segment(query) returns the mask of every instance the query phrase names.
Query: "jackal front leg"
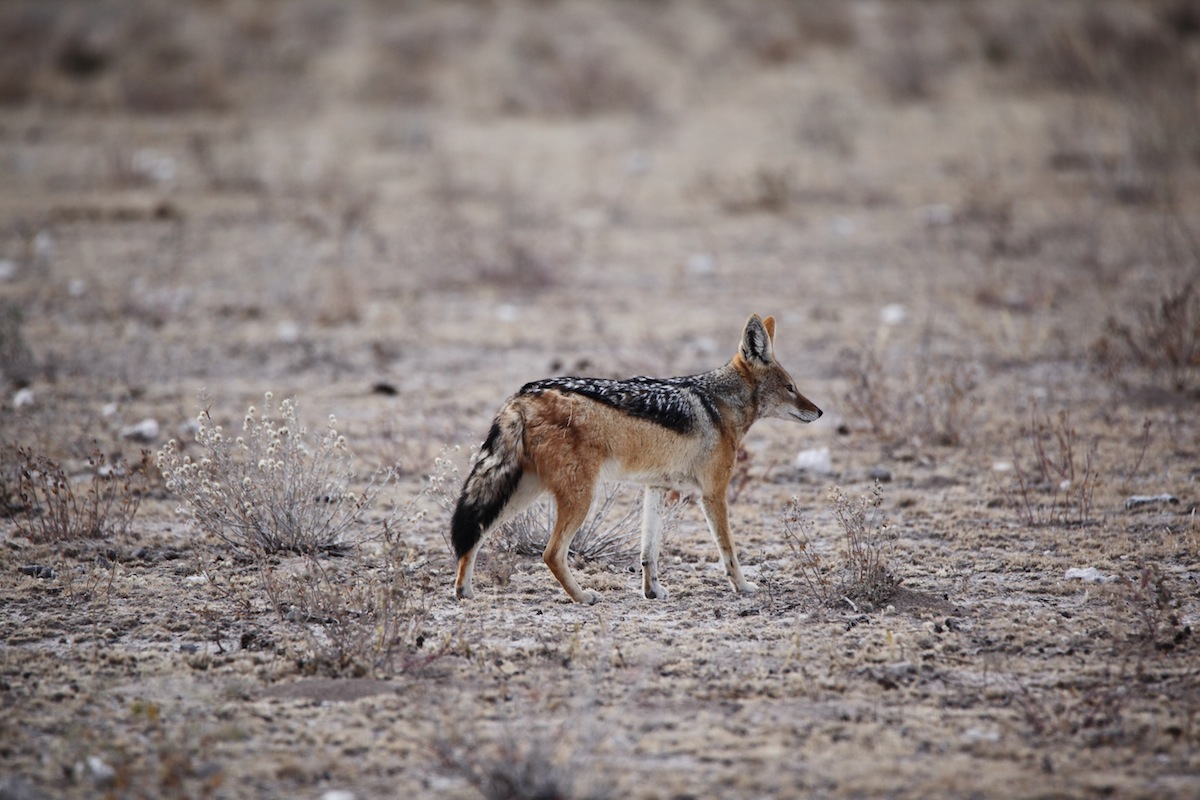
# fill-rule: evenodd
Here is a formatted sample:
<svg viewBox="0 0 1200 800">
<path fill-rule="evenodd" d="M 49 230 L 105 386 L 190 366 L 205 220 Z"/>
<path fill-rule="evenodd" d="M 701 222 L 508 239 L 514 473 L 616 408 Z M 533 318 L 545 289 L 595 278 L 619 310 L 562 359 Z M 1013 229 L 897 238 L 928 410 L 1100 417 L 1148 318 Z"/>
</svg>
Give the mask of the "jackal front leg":
<svg viewBox="0 0 1200 800">
<path fill-rule="evenodd" d="M 727 487 L 721 486 L 720 491 L 705 495 L 702 499 L 702 507 L 709 526 L 717 542 L 726 575 L 737 592 L 747 594 L 756 592 L 756 585 L 746 580 L 738 562 L 728 523 L 727 504 L 725 493 Z"/>
<path fill-rule="evenodd" d="M 658 561 L 661 539 L 661 522 L 664 506 L 665 490 L 653 487 L 647 487 L 644 494 L 643 505 L 641 560 L 643 575 L 643 589 L 645 597 L 651 599 L 667 599 L 668 593 L 658 582 Z"/>
</svg>

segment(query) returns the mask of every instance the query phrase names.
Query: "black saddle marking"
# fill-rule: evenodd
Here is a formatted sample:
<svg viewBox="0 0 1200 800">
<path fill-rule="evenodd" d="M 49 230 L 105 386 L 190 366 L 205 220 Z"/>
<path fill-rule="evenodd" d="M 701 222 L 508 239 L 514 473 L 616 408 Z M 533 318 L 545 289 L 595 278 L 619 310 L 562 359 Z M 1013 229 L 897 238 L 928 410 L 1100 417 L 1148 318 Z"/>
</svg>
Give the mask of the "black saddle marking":
<svg viewBox="0 0 1200 800">
<path fill-rule="evenodd" d="M 584 396 L 637 418 L 646 420 L 682 434 L 692 433 L 696 424 L 694 401 L 698 401 L 714 423 L 720 418 L 714 399 L 695 377 L 663 378 L 638 377 L 622 380 L 595 378 L 560 377 L 541 380 L 527 384 L 518 393 L 522 395 L 536 395 L 552 390 Z"/>
</svg>

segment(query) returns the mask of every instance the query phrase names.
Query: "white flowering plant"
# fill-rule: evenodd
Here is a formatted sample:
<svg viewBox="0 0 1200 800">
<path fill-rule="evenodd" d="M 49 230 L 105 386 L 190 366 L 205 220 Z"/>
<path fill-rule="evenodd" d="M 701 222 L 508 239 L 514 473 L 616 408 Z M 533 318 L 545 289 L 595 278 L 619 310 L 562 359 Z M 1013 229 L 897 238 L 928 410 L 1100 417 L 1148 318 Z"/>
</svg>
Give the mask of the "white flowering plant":
<svg viewBox="0 0 1200 800">
<path fill-rule="evenodd" d="M 183 499 L 182 512 L 188 514 L 201 529 L 238 548 L 257 553 L 295 552 L 313 553 L 341 548 L 346 531 L 356 524 L 394 474 L 393 468 L 375 472 L 362 492 L 350 488 L 354 475 L 354 457 L 339 430 L 332 414 L 326 427 L 311 434 L 299 421 L 295 399 L 281 400 L 275 410 L 272 393 L 266 392 L 261 411 L 251 406 L 244 417 L 241 433 L 231 438 L 211 418 L 207 404 L 199 414 L 195 442 L 201 452 L 195 459 L 182 452 L 176 440 L 172 439 L 157 453 L 157 463 L 169 491 Z"/>
</svg>

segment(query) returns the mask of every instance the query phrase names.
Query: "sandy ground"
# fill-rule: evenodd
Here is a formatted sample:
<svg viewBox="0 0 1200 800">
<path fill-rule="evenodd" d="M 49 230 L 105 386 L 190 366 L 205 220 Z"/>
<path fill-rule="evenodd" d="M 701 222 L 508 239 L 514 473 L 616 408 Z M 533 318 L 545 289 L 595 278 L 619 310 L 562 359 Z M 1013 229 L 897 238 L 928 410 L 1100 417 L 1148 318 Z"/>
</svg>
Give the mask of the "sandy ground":
<svg viewBox="0 0 1200 800">
<path fill-rule="evenodd" d="M 536 3 L 522 4 L 147 3 L 9 5 L 0 14 L 10 48 L 0 84 L 0 235 L 6 327 L 5 470 L 22 444 L 81 475 L 92 447 L 130 459 L 175 437 L 188 446 L 204 389 L 213 418 L 232 429 L 264 392 L 295 399 L 312 427 L 335 413 L 364 481 L 376 466 L 400 468 L 341 556 L 317 560 L 331 575 L 381 577 L 389 561 L 379 530 L 392 512 L 415 630 L 401 657 L 369 669 L 337 670 L 317 659 L 323 623 L 277 612 L 254 567 L 187 520 L 156 477 L 128 533 L 108 540 L 31 541 L 18 503 L 0 524 L 0 797 L 449 797 L 1194 797 L 1200 794 L 1200 529 L 1195 516 L 1200 457 L 1196 361 L 1173 372 L 1126 348 L 1111 324 L 1147 327 L 1162 299 L 1198 277 L 1195 155 L 1163 163 L 1145 156 L 1145 141 L 1185 139 L 1192 126 L 1154 114 L 1200 106 L 1192 89 L 1113 88 L 1106 79 L 1196 68 L 1186 3 L 1096 5 L 1086 24 L 1033 3 Z M 731 592 L 697 507 L 684 504 L 664 546 L 665 601 L 644 600 L 632 558 L 579 564 L 577 574 L 604 598 L 595 608 L 571 605 L 538 558 L 486 550 L 473 603 L 455 602 L 444 509 L 428 486 L 442 452 L 462 470 L 501 401 L 525 381 L 560 373 L 686 375 L 727 361 L 750 312 L 778 317 L 777 356 L 826 415 L 810 427 L 764 420 L 751 431 L 731 523 L 755 596 Z M 900 591 L 881 607 L 816 602 L 783 532 L 784 508 L 795 497 L 827 562 L 836 565 L 844 537 L 829 489 L 864 496 L 882 475 L 881 532 Z M 1076 480 L 1020 487 L 1042 448 L 1058 458 L 1068 430 Z M 314 563 L 280 554 L 268 569 L 298 581 Z M 799 469 L 797 454 L 826 448 L 827 468 Z M 127 428 L 148 418 L 160 429 L 142 443 Z M 1127 509 L 1135 495 L 1173 497 Z M 511 774 L 524 794 L 495 788 Z"/>
</svg>

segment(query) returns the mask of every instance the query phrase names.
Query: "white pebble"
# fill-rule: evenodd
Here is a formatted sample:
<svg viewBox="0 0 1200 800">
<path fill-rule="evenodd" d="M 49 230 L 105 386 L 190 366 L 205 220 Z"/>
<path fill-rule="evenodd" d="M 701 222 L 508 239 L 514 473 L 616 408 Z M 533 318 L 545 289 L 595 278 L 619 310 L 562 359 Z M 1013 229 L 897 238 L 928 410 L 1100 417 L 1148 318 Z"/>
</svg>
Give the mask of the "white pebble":
<svg viewBox="0 0 1200 800">
<path fill-rule="evenodd" d="M 1082 580 L 1089 583 L 1110 583 L 1117 579 L 1113 576 L 1106 576 L 1094 567 L 1086 568 L 1071 568 L 1067 569 L 1064 577 L 1069 580 L 1075 579 Z"/>
<path fill-rule="evenodd" d="M 713 275 L 716 271 L 716 260 L 714 256 L 709 253 L 701 252 L 689 255 L 685 261 L 685 270 L 689 276 L 698 277 L 703 277 Z"/>
<path fill-rule="evenodd" d="M 880 319 L 885 325 L 892 326 L 898 325 L 906 321 L 908 314 L 907 310 L 902 304 L 894 303 L 883 307 L 880 312 Z"/>
<path fill-rule="evenodd" d="M 822 474 L 830 474 L 833 470 L 829 447 L 807 449 L 800 452 L 794 462 L 798 470 Z"/>
<path fill-rule="evenodd" d="M 147 418 L 121 429 L 120 434 L 123 438 L 138 441 L 149 442 L 154 440 L 158 437 L 160 429 L 159 423 L 154 418 Z"/>
<path fill-rule="evenodd" d="M 17 391 L 14 395 L 12 401 L 14 408 L 18 409 L 27 406 L 33 405 L 35 401 L 35 395 L 31 388 L 26 387 Z"/>
<path fill-rule="evenodd" d="M 293 344 L 299 341 L 301 337 L 302 331 L 300 324 L 293 320 L 284 320 L 279 323 L 276 329 L 276 335 L 280 342 L 287 344 Z"/>
</svg>

